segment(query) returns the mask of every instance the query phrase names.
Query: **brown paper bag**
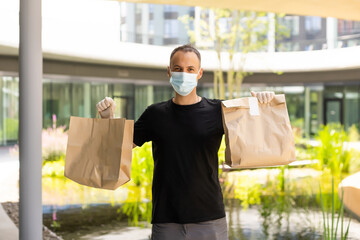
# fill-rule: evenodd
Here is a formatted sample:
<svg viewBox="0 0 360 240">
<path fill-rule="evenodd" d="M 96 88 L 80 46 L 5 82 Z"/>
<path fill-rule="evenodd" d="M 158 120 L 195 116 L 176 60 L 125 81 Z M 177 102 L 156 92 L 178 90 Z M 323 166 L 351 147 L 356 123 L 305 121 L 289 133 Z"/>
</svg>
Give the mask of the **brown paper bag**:
<svg viewBox="0 0 360 240">
<path fill-rule="evenodd" d="M 64 176 L 80 184 L 92 187 L 113 190 L 126 183 L 130 180 L 132 154 L 134 121 L 123 118 L 116 118 L 104 119 L 98 118 L 99 111 L 95 118 L 88 118 L 72 116 L 70 118 L 67 147 L 65 161 L 65 169 Z"/>
<path fill-rule="evenodd" d="M 222 101 L 222 108 L 223 124 L 225 135 L 226 150 L 225 151 L 225 163 L 233 168 L 250 168 L 283 165 L 288 164 L 296 160 L 295 153 L 295 142 L 290 123 L 284 94 L 276 94 L 271 102 L 266 104 L 258 102 L 257 97 L 246 97 L 230 100 Z"/>
</svg>

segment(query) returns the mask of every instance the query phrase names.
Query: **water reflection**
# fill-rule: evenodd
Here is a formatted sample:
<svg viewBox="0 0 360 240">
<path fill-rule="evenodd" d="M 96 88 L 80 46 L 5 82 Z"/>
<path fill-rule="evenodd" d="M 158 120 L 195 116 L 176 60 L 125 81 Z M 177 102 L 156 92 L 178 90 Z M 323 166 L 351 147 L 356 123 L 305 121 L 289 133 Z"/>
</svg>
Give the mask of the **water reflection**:
<svg viewBox="0 0 360 240">
<path fill-rule="evenodd" d="M 114 191 L 92 188 L 80 185 L 65 178 L 44 177 L 43 182 L 43 202 L 44 224 L 60 235 L 65 239 L 106 239 L 111 235 L 115 239 L 148 239 L 151 231 L 151 185 L 142 187 L 130 182 Z M 308 194 L 304 196 L 297 194 L 286 194 L 284 190 L 275 188 L 277 194 L 269 195 L 259 194 L 261 204 L 257 205 L 250 204 L 249 208 L 244 209 L 244 203 L 239 200 L 230 200 L 229 196 L 224 193 L 229 236 L 229 240 L 262 239 L 322 239 L 322 214 L 316 201 L 316 195 Z M 350 239 L 360 239 L 360 224 L 354 219 L 350 226 Z M 309 186 L 305 178 L 296 181 Z M 243 183 L 248 182 L 243 179 Z"/>
<path fill-rule="evenodd" d="M 115 190 L 116 191 L 93 188 L 81 185 L 74 182 L 65 178 L 53 177 L 42 177 L 42 186 L 43 190 L 42 193 L 43 205 L 56 205 L 60 207 L 60 208 L 65 205 L 87 205 L 99 203 L 109 203 L 113 205 L 118 204 L 125 202 L 128 197 L 128 189 L 126 185 Z"/>
<path fill-rule="evenodd" d="M 262 213 L 261 206 L 250 206 L 247 210 L 242 209 L 241 204 L 237 201 L 227 201 L 225 206 L 228 225 L 229 240 L 271 239 L 322 239 L 322 215 L 321 211 L 312 209 L 295 208 L 284 217 L 277 221 L 277 215 L 276 211 L 268 210 L 268 215 Z M 50 227 L 53 222 L 53 212 L 56 211 L 57 220 L 60 224 L 60 228 L 54 229 L 65 239 L 113 239 L 108 236 L 112 236 L 116 239 L 129 239 L 133 240 L 142 239 L 148 239 L 151 232 L 151 225 L 146 221 L 139 220 L 141 227 L 130 227 L 128 223 L 128 217 L 120 212 L 124 204 L 113 206 L 109 204 L 92 204 L 85 207 L 76 207 L 69 205 L 67 209 L 62 209 L 52 206 L 44 206 L 44 224 Z M 360 239 L 360 223 L 353 220 L 350 229 L 349 239 Z"/>
</svg>

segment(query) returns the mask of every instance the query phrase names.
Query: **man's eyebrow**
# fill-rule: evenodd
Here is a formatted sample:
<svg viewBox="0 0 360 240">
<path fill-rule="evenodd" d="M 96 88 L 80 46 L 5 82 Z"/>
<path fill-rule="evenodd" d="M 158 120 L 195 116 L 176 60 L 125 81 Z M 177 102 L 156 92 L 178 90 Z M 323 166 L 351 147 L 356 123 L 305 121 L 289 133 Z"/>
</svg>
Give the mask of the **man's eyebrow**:
<svg viewBox="0 0 360 240">
<path fill-rule="evenodd" d="M 175 65 L 172 67 L 178 67 L 183 68 L 179 65 Z M 187 68 L 191 67 L 196 68 L 192 65 L 188 65 L 190 66 L 186 66 Z"/>
</svg>

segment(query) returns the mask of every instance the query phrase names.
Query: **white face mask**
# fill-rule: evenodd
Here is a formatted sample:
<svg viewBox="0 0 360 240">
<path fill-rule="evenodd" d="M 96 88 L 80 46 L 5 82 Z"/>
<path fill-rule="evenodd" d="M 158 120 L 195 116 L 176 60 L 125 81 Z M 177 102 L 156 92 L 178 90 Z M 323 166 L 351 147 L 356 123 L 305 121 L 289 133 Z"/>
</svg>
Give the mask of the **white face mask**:
<svg viewBox="0 0 360 240">
<path fill-rule="evenodd" d="M 200 68 L 198 72 L 198 73 L 175 72 L 170 71 L 171 75 L 170 82 L 174 89 L 179 95 L 186 96 L 191 93 L 191 92 L 197 85 L 197 77 L 199 73 L 201 68 Z"/>
</svg>

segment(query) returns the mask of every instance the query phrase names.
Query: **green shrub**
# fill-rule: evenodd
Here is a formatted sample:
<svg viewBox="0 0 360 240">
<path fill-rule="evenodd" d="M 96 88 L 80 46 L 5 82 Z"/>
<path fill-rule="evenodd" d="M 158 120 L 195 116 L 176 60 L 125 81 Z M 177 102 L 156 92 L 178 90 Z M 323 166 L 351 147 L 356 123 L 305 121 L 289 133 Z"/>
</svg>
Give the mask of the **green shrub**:
<svg viewBox="0 0 360 240">
<path fill-rule="evenodd" d="M 357 129 L 356 124 L 354 124 L 348 129 L 349 135 L 349 141 L 351 142 L 360 141 L 360 136 L 358 128 Z"/>
<path fill-rule="evenodd" d="M 18 138 L 19 120 L 16 118 L 7 118 L 5 119 L 6 123 L 6 127 L 5 132 L 7 140 L 17 140 Z"/>
<path fill-rule="evenodd" d="M 134 226 L 143 226 L 143 224 L 139 224 L 139 221 L 147 221 L 149 224 L 151 221 L 152 207 L 152 203 L 151 201 L 152 197 L 151 186 L 152 188 L 153 171 L 154 163 L 152 155 L 152 142 L 147 142 L 141 147 L 137 147 L 133 149 L 133 154 L 131 168 L 131 180 L 123 186 L 127 188 L 128 192 L 128 196 L 124 204 L 118 209 L 118 213 L 120 213 L 120 220 L 123 213 L 128 217 L 128 224 Z"/>
<path fill-rule="evenodd" d="M 344 145 L 345 140 L 347 143 L 349 139 L 347 132 L 343 130 L 345 128 L 339 123 L 331 123 L 327 125 L 321 125 L 319 130 L 315 138 L 319 143 L 318 147 L 314 147 L 314 157 L 319 161 L 316 167 L 320 170 L 329 169 L 332 175 L 339 177 L 343 173 L 349 173 L 351 155 L 351 151 Z"/>
<path fill-rule="evenodd" d="M 44 129 L 42 131 L 42 155 L 43 165 L 48 161 L 58 161 L 64 158 L 65 157 L 68 137 L 68 135 L 67 131 L 65 131 L 66 126 L 59 126 L 61 127 L 56 127 Z M 11 148 L 10 149 L 10 153 L 13 155 L 19 155 L 19 148 L 18 144 L 16 144 Z"/>
<path fill-rule="evenodd" d="M 46 161 L 43 163 L 42 172 L 42 176 L 45 177 L 53 177 L 64 178 L 64 173 L 65 157 L 61 156 L 57 161 Z"/>
<path fill-rule="evenodd" d="M 343 199 L 339 199 L 337 194 L 334 188 L 335 182 L 333 177 L 331 183 L 332 187 L 331 194 L 328 199 L 324 198 L 321 189 L 320 185 L 320 192 L 321 206 L 323 218 L 323 231 L 324 229 L 323 239 L 328 240 L 333 240 L 338 239 L 338 234 L 339 222 L 340 224 L 340 236 L 341 240 L 344 240 L 348 238 L 349 228 L 351 219 L 350 218 L 346 228 L 344 225 L 345 222 L 344 217 L 344 210 Z M 343 190 L 341 195 L 343 196 Z"/>
</svg>

